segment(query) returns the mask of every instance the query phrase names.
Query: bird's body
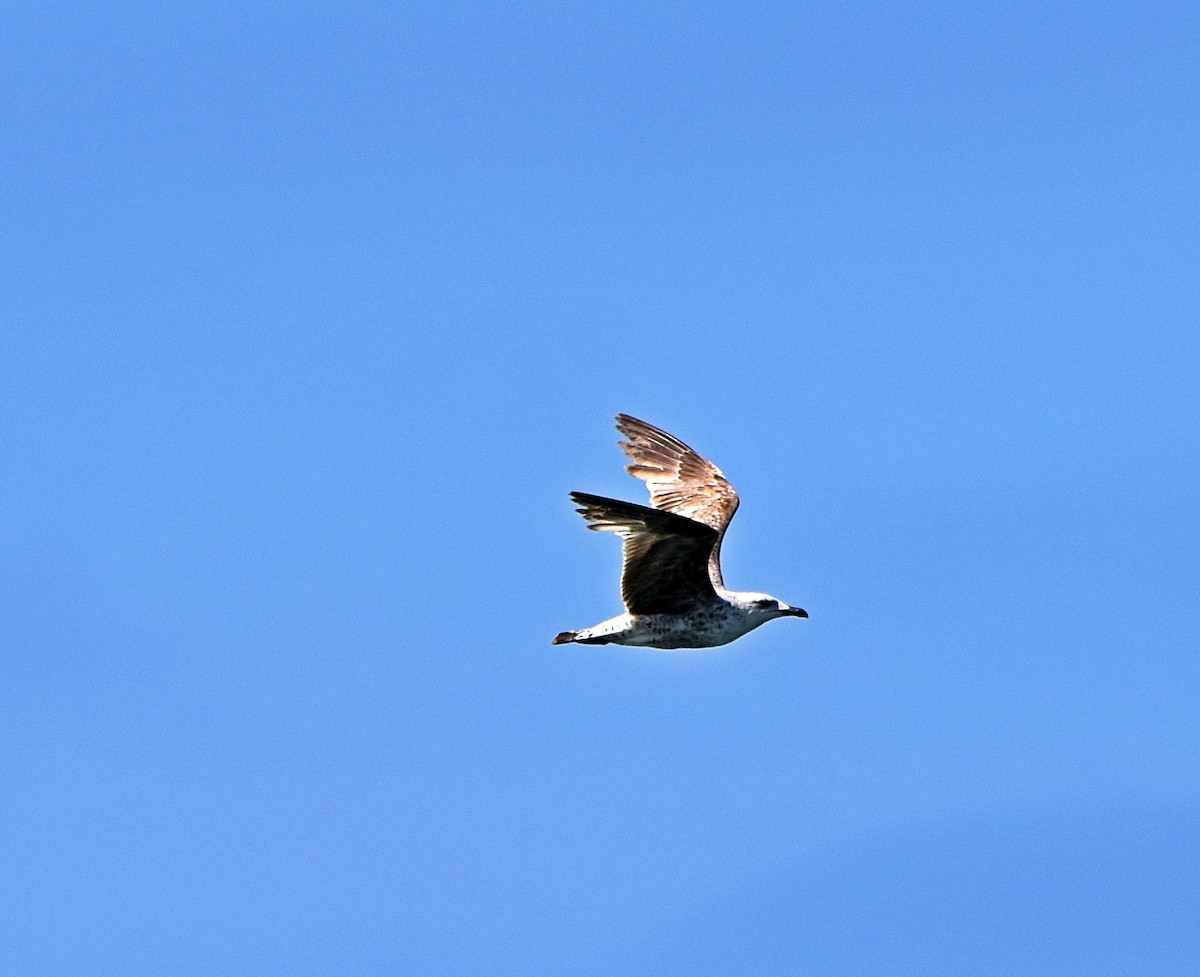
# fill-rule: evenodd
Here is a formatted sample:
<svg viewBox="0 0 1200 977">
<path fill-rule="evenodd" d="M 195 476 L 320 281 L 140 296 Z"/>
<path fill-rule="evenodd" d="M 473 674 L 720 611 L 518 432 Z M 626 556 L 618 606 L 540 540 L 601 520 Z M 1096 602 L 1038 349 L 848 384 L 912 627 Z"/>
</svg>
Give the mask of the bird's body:
<svg viewBox="0 0 1200 977">
<path fill-rule="evenodd" d="M 651 507 L 575 492 L 570 495 L 593 530 L 612 531 L 623 539 L 622 595 L 627 612 L 592 627 L 558 634 L 552 643 L 623 644 L 667 649 L 709 647 L 726 644 L 769 620 L 783 616 L 808 617 L 807 613 L 763 593 L 730 591 L 724 586 L 720 565 L 720 543 L 738 505 L 738 496 L 718 468 L 678 439 L 642 421 L 623 414 L 617 417 L 617 429 L 629 439 L 619 443 L 631 461 L 626 471 L 646 482 L 651 494 Z"/>
<path fill-rule="evenodd" d="M 639 615 L 624 613 L 594 626 L 574 632 L 564 632 L 554 638 L 554 643 L 606 644 L 611 643 L 667 649 L 715 647 L 733 641 L 779 614 L 757 613 L 729 599 L 747 596 L 728 594 L 707 607 L 684 613 Z"/>
</svg>

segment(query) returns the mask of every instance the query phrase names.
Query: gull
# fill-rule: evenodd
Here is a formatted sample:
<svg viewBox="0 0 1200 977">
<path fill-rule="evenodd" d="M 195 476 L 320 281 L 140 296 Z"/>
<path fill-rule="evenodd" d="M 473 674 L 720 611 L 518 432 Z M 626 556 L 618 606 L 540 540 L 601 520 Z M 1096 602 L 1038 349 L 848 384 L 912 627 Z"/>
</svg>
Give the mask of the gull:
<svg viewBox="0 0 1200 977">
<path fill-rule="evenodd" d="M 711 647 L 726 644 L 773 619 L 783 617 L 808 618 L 807 612 L 764 593 L 731 591 L 724 586 L 720 565 L 720 544 L 740 502 L 735 491 L 718 468 L 680 440 L 653 425 L 625 414 L 618 414 L 615 426 L 628 440 L 618 442 L 631 463 L 625 470 L 648 485 L 651 507 L 580 492 L 569 494 L 592 530 L 614 533 L 623 540 L 622 598 L 627 611 L 592 627 L 559 633 L 551 643 L 620 644 L 666 649 Z"/>
</svg>

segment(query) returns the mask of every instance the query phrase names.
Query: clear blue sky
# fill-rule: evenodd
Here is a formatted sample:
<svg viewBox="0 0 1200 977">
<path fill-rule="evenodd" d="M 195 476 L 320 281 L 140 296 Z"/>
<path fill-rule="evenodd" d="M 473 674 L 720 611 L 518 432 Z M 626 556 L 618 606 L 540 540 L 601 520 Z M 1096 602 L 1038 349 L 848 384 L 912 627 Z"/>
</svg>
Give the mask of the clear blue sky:
<svg viewBox="0 0 1200 977">
<path fill-rule="evenodd" d="M 0 270 L 0 970 L 7 975 L 331 975 L 898 974 L 1193 975 L 1200 945 L 1200 18 L 1193 3 L 818 3 L 803 4 L 25 4 L 9 7 L 0 46 L 3 255 Z M 618 410 L 664 426 L 718 461 L 744 500 L 725 550 L 727 581 L 807 607 L 811 620 L 775 622 L 725 649 L 688 653 L 550 646 L 550 636 L 619 611 L 617 542 L 587 532 L 566 498 L 572 488 L 642 500 L 614 445 Z"/>
</svg>

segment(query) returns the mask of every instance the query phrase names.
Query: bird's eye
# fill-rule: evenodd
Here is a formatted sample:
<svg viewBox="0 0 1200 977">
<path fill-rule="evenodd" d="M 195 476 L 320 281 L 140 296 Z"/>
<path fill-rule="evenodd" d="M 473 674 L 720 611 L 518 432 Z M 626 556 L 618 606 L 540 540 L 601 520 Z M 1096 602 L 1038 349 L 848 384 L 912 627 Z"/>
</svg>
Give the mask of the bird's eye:
<svg viewBox="0 0 1200 977">
<path fill-rule="evenodd" d="M 770 599 L 760 599 L 754 601 L 754 606 L 765 609 L 774 606 L 775 602 Z"/>
</svg>

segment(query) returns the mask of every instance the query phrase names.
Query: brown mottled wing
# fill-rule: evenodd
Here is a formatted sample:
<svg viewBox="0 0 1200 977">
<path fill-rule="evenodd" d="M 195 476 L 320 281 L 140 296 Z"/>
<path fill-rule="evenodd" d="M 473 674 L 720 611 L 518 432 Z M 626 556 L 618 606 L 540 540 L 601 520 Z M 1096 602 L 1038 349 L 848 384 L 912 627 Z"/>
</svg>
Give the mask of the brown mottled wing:
<svg viewBox="0 0 1200 977">
<path fill-rule="evenodd" d="M 711 527 L 679 515 L 639 505 L 573 491 L 571 497 L 593 530 L 615 532 L 623 541 L 622 598 L 629 612 L 635 614 L 684 613 L 715 601 L 716 596 L 708 571 L 710 556 L 719 534 Z"/>
<path fill-rule="evenodd" d="M 680 515 L 710 527 L 716 531 L 717 537 L 710 556 L 709 572 L 713 585 L 723 587 L 720 565 L 720 544 L 726 529 L 739 504 L 738 496 L 719 468 L 678 439 L 654 426 L 625 414 L 616 417 L 616 427 L 629 440 L 618 442 L 630 461 L 626 471 L 645 482 L 654 508 Z"/>
</svg>

